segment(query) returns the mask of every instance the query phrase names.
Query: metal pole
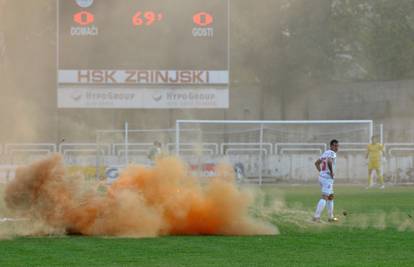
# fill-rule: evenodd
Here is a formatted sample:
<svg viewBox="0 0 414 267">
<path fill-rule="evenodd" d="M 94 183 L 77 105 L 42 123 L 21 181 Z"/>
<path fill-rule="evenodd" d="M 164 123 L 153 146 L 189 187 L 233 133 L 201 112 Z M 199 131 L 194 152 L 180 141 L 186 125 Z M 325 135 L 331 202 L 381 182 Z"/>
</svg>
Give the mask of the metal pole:
<svg viewBox="0 0 414 267">
<path fill-rule="evenodd" d="M 380 143 L 383 144 L 384 143 L 383 130 L 383 124 L 381 124 L 379 125 L 380 129 Z"/>
<path fill-rule="evenodd" d="M 369 124 L 370 125 L 369 132 L 369 138 L 368 143 L 372 142 L 371 141 L 371 139 L 373 135 L 373 123 L 371 120 Z"/>
<path fill-rule="evenodd" d="M 176 155 L 179 156 L 180 152 L 180 146 L 179 148 L 180 140 L 180 123 L 177 119 L 176 124 L 176 142 L 175 147 Z"/>
<path fill-rule="evenodd" d="M 99 176 L 100 156 L 99 158 L 100 140 L 100 135 L 99 131 L 97 131 L 96 136 L 96 178 L 98 181 L 100 177 Z"/>
<path fill-rule="evenodd" d="M 383 125 L 382 123 L 379 125 L 380 129 L 380 142 L 383 146 L 384 145 L 383 130 Z M 387 162 L 386 159 L 384 163 L 384 160 L 382 160 L 383 162 L 383 164 L 381 164 L 381 175 L 383 178 L 384 174 L 384 165 L 388 163 Z M 383 151 L 382 158 L 383 159 L 385 159 L 385 154 Z"/>
<path fill-rule="evenodd" d="M 262 169 L 263 161 L 263 145 L 264 133 L 263 124 L 260 124 L 260 143 L 259 148 L 260 152 L 259 167 L 259 184 L 262 185 L 263 181 L 262 173 L 263 167 Z"/>
<path fill-rule="evenodd" d="M 372 127 L 373 121 L 371 120 L 283 120 L 269 121 L 265 120 L 261 121 L 239 120 L 177 120 L 180 122 L 192 123 L 203 124 L 213 123 L 222 124 L 238 124 L 242 123 L 247 124 L 256 124 L 260 123 L 265 124 L 350 124 L 354 123 L 359 124 L 368 124 Z"/>
<path fill-rule="evenodd" d="M 129 154 L 128 149 L 128 123 L 129 122 L 125 121 L 125 136 L 124 140 L 125 144 L 125 166 L 127 167 L 129 165 L 129 161 L 128 154 Z"/>
</svg>

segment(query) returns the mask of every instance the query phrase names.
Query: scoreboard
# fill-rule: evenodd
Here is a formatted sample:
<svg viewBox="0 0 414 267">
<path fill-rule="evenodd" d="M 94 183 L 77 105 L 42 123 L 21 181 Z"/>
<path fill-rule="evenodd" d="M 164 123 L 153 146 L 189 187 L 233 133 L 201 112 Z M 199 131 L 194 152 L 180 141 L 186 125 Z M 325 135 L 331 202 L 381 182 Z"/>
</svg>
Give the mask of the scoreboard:
<svg viewBox="0 0 414 267">
<path fill-rule="evenodd" d="M 64 108 L 228 108 L 229 98 L 229 0 L 58 0 L 58 70 L 57 75 L 58 107 Z"/>
</svg>

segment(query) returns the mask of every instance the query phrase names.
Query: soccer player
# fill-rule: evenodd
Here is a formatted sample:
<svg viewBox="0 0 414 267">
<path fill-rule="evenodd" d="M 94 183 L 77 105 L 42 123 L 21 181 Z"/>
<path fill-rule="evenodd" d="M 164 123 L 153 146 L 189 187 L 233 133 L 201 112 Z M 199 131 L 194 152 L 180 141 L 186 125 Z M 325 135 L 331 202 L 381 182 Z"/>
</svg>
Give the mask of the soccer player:
<svg viewBox="0 0 414 267">
<path fill-rule="evenodd" d="M 161 148 L 162 146 L 161 142 L 157 141 L 154 141 L 153 145 L 150 149 L 147 156 L 151 163 L 151 165 L 155 165 L 155 162 L 156 158 L 160 156 L 162 152 Z"/>
<path fill-rule="evenodd" d="M 334 194 L 333 187 L 335 174 L 336 160 L 336 152 L 338 151 L 339 143 L 337 140 L 332 140 L 330 143 L 330 149 L 324 152 L 321 156 L 315 163 L 316 168 L 319 172 L 319 181 L 321 188 L 322 196 L 318 203 L 313 219 L 314 222 L 319 222 L 322 213 L 326 205 L 328 212 L 328 222 L 337 222 L 338 220 L 334 215 Z"/>
<path fill-rule="evenodd" d="M 384 184 L 384 180 L 381 171 L 381 164 L 382 154 L 384 150 L 384 146 L 378 142 L 378 138 L 374 135 L 371 139 L 371 144 L 368 144 L 367 149 L 366 157 L 368 160 L 368 188 L 373 186 L 372 181 L 372 171 L 375 170 L 377 179 L 380 184 L 382 190 L 383 189 L 385 188 Z"/>
</svg>

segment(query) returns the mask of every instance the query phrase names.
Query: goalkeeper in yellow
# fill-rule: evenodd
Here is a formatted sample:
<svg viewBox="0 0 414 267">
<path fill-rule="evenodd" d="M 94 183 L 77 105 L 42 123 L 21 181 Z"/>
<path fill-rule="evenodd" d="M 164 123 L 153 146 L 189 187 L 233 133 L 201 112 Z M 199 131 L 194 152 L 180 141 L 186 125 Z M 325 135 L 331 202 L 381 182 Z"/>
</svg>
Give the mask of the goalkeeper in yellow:
<svg viewBox="0 0 414 267">
<path fill-rule="evenodd" d="M 383 144 L 379 143 L 377 137 L 373 136 L 371 140 L 371 144 L 368 144 L 366 157 L 368 160 L 368 187 L 369 187 L 373 186 L 372 181 L 372 171 L 375 170 L 377 179 L 377 181 L 380 185 L 380 189 L 384 189 L 384 180 L 382 175 L 381 166 L 382 156 L 384 149 L 384 148 Z"/>
</svg>

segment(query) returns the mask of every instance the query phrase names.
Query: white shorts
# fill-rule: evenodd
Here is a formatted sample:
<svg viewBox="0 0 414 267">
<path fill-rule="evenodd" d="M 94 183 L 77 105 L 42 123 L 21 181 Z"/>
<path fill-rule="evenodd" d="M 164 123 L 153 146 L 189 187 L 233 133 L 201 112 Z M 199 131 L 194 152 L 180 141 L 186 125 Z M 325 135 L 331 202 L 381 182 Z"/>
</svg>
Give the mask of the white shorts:
<svg viewBox="0 0 414 267">
<path fill-rule="evenodd" d="M 333 187 L 334 180 L 329 178 L 327 178 L 319 177 L 319 182 L 321 187 L 321 191 L 323 195 L 330 196 L 328 195 L 334 194 Z"/>
</svg>

